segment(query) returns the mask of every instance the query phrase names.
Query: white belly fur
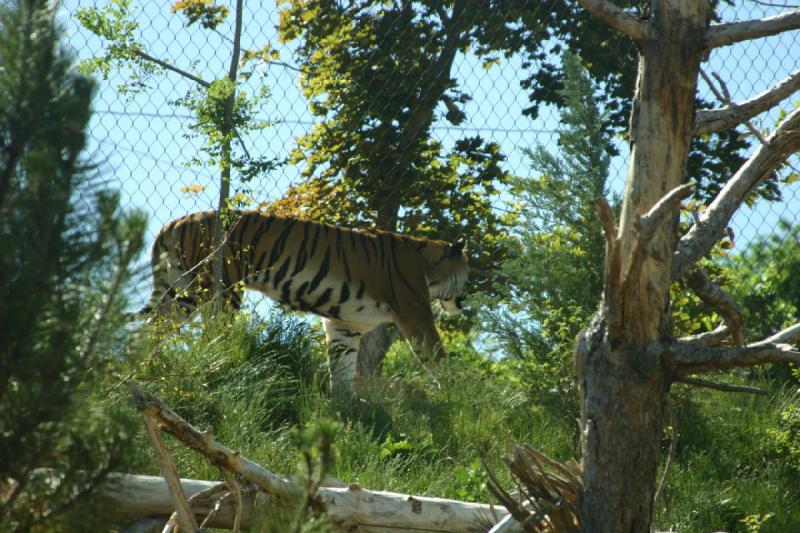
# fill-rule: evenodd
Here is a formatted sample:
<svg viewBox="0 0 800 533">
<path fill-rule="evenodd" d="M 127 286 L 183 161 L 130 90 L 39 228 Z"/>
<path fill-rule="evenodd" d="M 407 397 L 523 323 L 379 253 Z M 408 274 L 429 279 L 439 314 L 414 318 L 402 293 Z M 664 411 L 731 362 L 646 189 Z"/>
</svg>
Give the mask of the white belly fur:
<svg viewBox="0 0 800 533">
<path fill-rule="evenodd" d="M 289 280 L 282 280 L 276 288 L 271 280 L 266 283 L 256 282 L 247 283 L 247 289 L 259 291 L 290 310 L 312 313 L 347 325 L 350 331 L 364 333 L 383 323 L 395 321 L 392 311 L 388 303 L 379 301 L 371 297 L 365 290 L 359 299 L 351 284 L 349 297 L 342 303 L 341 294 L 342 280 L 328 279 L 324 280 L 311 292 L 306 292 L 297 298 L 298 289 L 306 282 L 310 283 L 313 275 L 300 272 Z M 313 307 L 326 292 L 331 291 L 326 303 Z M 289 283 L 288 292 L 284 286 Z M 287 302 L 287 292 L 289 297 Z"/>
</svg>

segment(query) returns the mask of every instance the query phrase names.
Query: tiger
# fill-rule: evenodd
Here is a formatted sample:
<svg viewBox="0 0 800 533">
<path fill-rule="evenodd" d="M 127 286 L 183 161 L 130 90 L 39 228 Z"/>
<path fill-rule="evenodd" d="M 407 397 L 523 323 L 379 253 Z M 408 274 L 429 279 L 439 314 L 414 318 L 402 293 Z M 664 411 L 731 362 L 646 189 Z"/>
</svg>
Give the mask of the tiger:
<svg viewBox="0 0 800 533">
<path fill-rule="evenodd" d="M 436 361 L 445 355 L 434 320 L 432 301 L 437 300 L 448 315 L 457 315 L 462 312 L 468 276 L 468 266 L 464 241 L 452 243 L 378 230 L 356 230 L 298 218 L 268 214 L 258 211 L 237 211 L 226 214 L 230 223 L 223 235 L 223 290 L 220 296 L 234 309 L 240 309 L 243 289 L 259 291 L 287 308 L 320 316 L 328 347 L 328 368 L 331 390 L 352 393 L 357 371 L 357 357 L 361 336 L 381 324 L 393 322 L 421 359 Z M 187 215 L 167 223 L 159 232 L 152 247 L 153 293 L 141 313 L 187 319 L 210 294 L 214 230 L 220 219 L 217 211 L 204 211 Z"/>
</svg>

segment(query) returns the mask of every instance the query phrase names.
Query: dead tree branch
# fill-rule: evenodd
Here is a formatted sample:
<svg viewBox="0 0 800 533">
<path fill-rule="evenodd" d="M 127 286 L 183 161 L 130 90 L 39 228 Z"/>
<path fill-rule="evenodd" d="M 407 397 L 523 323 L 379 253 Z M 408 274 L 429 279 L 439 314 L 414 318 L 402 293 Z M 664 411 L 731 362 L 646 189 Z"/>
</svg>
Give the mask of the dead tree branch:
<svg viewBox="0 0 800 533">
<path fill-rule="evenodd" d="M 179 68 L 167 62 L 157 58 L 139 49 L 132 49 L 132 53 L 144 60 L 151 62 L 165 69 L 176 73 L 206 88 L 210 88 L 210 83 L 201 78 Z"/>
<path fill-rule="evenodd" d="M 800 366 L 800 352 L 795 351 L 791 345 L 762 342 L 743 347 L 729 348 L 699 346 L 681 343 L 673 343 L 666 348 L 666 356 L 674 366 L 676 375 L 683 375 L 735 368 L 756 366 L 767 363 L 793 363 Z"/>
<path fill-rule="evenodd" d="M 771 17 L 755 20 L 720 24 L 712 26 L 707 30 L 705 44 L 707 48 L 715 48 L 729 45 L 746 40 L 773 35 L 789 30 L 800 28 L 800 12 L 789 12 Z"/>
<path fill-rule="evenodd" d="M 355 484 L 344 487 L 319 487 L 316 497 L 321 506 L 333 522 L 344 528 L 368 525 L 375 530 L 413 530 L 448 533 L 458 533 L 475 529 L 477 524 L 484 524 L 487 528 L 506 516 L 507 511 L 484 504 L 367 490 Z M 270 495 L 301 500 L 303 493 L 300 483 L 277 476 L 250 460 L 215 441 L 208 432 L 202 432 L 192 426 L 156 398 L 143 390 L 135 382 L 129 382 L 134 404 L 140 412 L 157 420 L 165 430 L 220 468 L 236 473 Z M 234 524 L 237 515 L 243 514 L 242 527 L 246 527 L 249 499 L 242 499 L 243 508 L 229 511 L 228 515 Z"/>
<path fill-rule="evenodd" d="M 511 455 L 502 456 L 520 490 L 518 495 L 512 495 L 505 490 L 491 471 L 484 466 L 490 478 L 487 488 L 495 495 L 508 510 L 524 531 L 533 532 L 553 532 L 566 533 L 580 531 L 578 514 L 583 486 L 580 477 L 580 467 L 574 460 L 563 465 L 528 445 L 515 446 Z"/>
<path fill-rule="evenodd" d="M 743 334 L 743 311 L 736 299 L 711 280 L 705 272 L 699 269 L 695 269 L 685 277 L 688 287 L 707 305 L 718 311 L 726 323 L 727 331 L 731 336 L 735 346 L 740 346 L 744 343 Z"/>
<path fill-rule="evenodd" d="M 734 385 L 722 383 L 714 382 L 707 380 L 685 376 L 676 376 L 673 381 L 693 386 L 702 387 L 725 392 L 744 393 L 763 395 L 768 395 L 767 391 L 758 387 Z"/>
<path fill-rule="evenodd" d="M 800 107 L 788 115 L 775 130 L 726 184 L 705 212 L 699 217 L 699 221 L 680 240 L 673 258 L 671 276 L 673 280 L 680 278 L 703 256 L 709 252 L 717 241 L 722 237 L 730 219 L 750 192 L 788 158 L 800 148 Z"/>
<path fill-rule="evenodd" d="M 688 183 L 679 186 L 669 192 L 663 197 L 645 214 L 636 218 L 635 223 L 638 233 L 638 237 L 632 253 L 628 270 L 623 280 L 623 301 L 629 301 L 631 292 L 638 279 L 641 268 L 645 258 L 650 254 L 650 244 L 659 226 L 669 214 L 679 207 L 681 201 L 690 195 L 694 187 L 694 183 Z"/>
<path fill-rule="evenodd" d="M 641 41 L 651 36 L 651 31 L 649 27 L 645 22 L 626 12 L 617 6 L 604 0 L 578 0 L 581 5 L 593 15 L 613 28 L 623 33 L 635 41 Z"/>
<path fill-rule="evenodd" d="M 792 344 L 797 343 L 800 339 L 800 323 L 799 323 L 784 329 L 761 341 L 767 343 L 772 343 L 777 344 L 781 343 Z"/>
<path fill-rule="evenodd" d="M 726 325 L 722 325 L 711 331 L 679 338 L 677 341 L 683 343 L 692 344 L 696 346 L 717 346 L 730 335 L 730 328 Z"/>
<path fill-rule="evenodd" d="M 159 400 L 141 388 L 131 380 L 128 384 L 132 394 L 132 400 L 136 408 L 145 415 L 157 420 L 164 429 L 190 448 L 201 454 L 213 464 L 219 468 L 239 474 L 259 487 L 266 492 L 280 497 L 295 498 L 301 494 L 298 486 L 286 479 L 273 474 L 254 462 L 244 457 L 214 440 L 209 431 L 202 432 L 187 422 Z"/>
<path fill-rule="evenodd" d="M 606 249 L 604 271 L 604 305 L 608 307 L 609 331 L 612 337 L 619 334 L 623 326 L 621 293 L 620 289 L 622 281 L 621 271 L 622 267 L 621 248 L 617 234 L 613 211 L 604 197 L 597 197 L 594 202 L 595 209 L 602 226 L 606 242 Z"/>
<path fill-rule="evenodd" d="M 703 135 L 728 129 L 740 124 L 773 107 L 783 100 L 791 95 L 800 88 L 800 69 L 766 91 L 744 102 L 738 104 L 726 101 L 726 107 L 720 109 L 706 110 L 698 110 L 695 118 L 693 130 L 693 135 Z"/>
<path fill-rule="evenodd" d="M 152 448 L 159 464 L 163 475 L 170 490 L 175 506 L 177 515 L 181 526 L 181 530 L 190 533 L 195 533 L 198 529 L 197 523 L 184 494 L 181 487 L 180 479 L 178 475 L 173 461 L 164 443 L 159 434 L 155 421 L 146 415 L 143 416 L 146 432 Z"/>
<path fill-rule="evenodd" d="M 668 214 L 672 213 L 679 206 L 681 201 L 690 195 L 694 187 L 694 183 L 688 183 L 679 186 L 669 192 L 660 200 L 644 215 L 638 217 L 636 223 L 639 233 L 639 239 L 648 242 L 653 238 L 658 226 Z"/>
<path fill-rule="evenodd" d="M 729 106 L 733 105 L 733 103 L 727 85 L 717 72 L 712 72 L 712 74 L 719 84 L 719 88 L 716 87 L 714 83 L 708 75 L 703 69 L 700 69 L 700 74 L 719 101 Z M 765 140 L 761 132 L 753 126 L 749 120 L 744 120 L 743 123 L 747 128 L 749 132 L 757 138 L 761 144 L 765 144 Z"/>
</svg>

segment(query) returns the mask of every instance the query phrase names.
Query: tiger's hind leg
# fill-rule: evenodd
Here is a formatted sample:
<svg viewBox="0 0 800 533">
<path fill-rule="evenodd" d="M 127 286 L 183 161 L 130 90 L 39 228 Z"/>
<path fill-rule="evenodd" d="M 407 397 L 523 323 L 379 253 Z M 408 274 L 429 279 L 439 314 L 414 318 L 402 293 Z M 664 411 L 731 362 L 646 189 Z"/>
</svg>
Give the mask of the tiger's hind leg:
<svg viewBox="0 0 800 533">
<path fill-rule="evenodd" d="M 153 290 L 149 302 L 138 314 L 143 315 L 150 315 L 155 314 L 166 317 L 172 320 L 183 320 L 191 316 L 198 307 L 197 303 L 198 279 L 193 275 L 173 266 L 168 259 L 163 259 L 163 262 L 153 267 Z"/>
<path fill-rule="evenodd" d="M 358 354 L 362 332 L 355 331 L 344 323 L 329 319 L 322 320 L 328 346 L 328 361 L 330 377 L 331 392 L 336 395 L 347 394 L 352 395 L 354 391 L 354 383 L 357 373 Z"/>
</svg>

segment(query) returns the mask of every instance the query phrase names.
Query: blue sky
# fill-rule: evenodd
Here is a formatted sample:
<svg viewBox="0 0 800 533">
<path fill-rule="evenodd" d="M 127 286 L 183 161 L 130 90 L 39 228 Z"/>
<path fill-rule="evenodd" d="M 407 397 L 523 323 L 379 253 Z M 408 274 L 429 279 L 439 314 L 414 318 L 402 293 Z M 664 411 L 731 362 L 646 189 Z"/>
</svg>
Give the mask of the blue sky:
<svg viewBox="0 0 800 533">
<path fill-rule="evenodd" d="M 198 151 L 197 141 L 183 137 L 193 121 L 186 110 L 176 108 L 168 103 L 184 94 L 191 83 L 169 72 L 150 79 L 148 89 L 132 97 L 120 95 L 116 89 L 128 74 L 124 73 L 100 83 L 91 130 L 90 152 L 107 179 L 121 189 L 124 206 L 143 208 L 150 216 L 150 239 L 163 223 L 188 212 L 212 208 L 216 203 L 216 169 L 184 166 Z M 556 111 L 545 107 L 535 121 L 520 115 L 528 100 L 518 81 L 524 76 L 520 58 L 513 57 L 485 72 L 476 58 L 468 54 L 458 58 L 453 74 L 473 100 L 466 105 L 467 120 L 460 128 L 441 123 L 434 126 L 434 135 L 448 145 L 465 134 L 478 135 L 499 143 L 507 157 L 508 170 L 519 175 L 533 175 L 521 150 L 539 143 L 555 151 Z M 212 81 L 226 73 L 230 43 L 223 36 L 194 27 L 184 28 L 182 18 L 169 12 L 169 4 L 146 0 L 134 13 L 141 26 L 137 39 L 148 52 Z M 741 101 L 765 90 L 800 67 L 800 32 L 794 31 L 713 51 L 706 68 L 718 72 L 727 81 L 734 100 Z M 294 139 L 310 130 L 313 121 L 292 70 L 275 64 L 256 73 L 248 90 L 252 93 L 261 82 L 270 86 L 271 96 L 258 116 L 276 122 L 273 126 L 246 140 L 250 153 L 283 157 L 294 147 Z M 753 208 L 744 208 L 731 224 L 738 237 L 735 248 L 741 249 L 754 234 L 770 232 L 780 216 L 795 221 L 800 210 L 800 183 L 783 188 L 785 202 L 774 204 L 761 202 Z M 278 10 L 272 2 L 250 2 L 245 6 L 243 47 L 256 48 L 269 41 L 280 50 L 284 61 L 292 64 L 291 49 L 278 43 L 275 28 Z M 71 14 L 80 7 L 105 3 L 67 0 L 62 4 L 62 20 L 80 60 L 99 53 L 103 43 L 78 26 Z M 299 177 L 299 168 L 286 166 L 251 184 L 258 200 L 275 200 Z M 739 8 L 725 8 L 724 21 L 753 19 L 778 13 L 782 10 L 745 1 Z M 626 144 L 618 142 L 621 153 L 612 163 L 610 187 L 619 193 L 624 186 L 628 151 Z M 204 185 L 208 188 L 200 194 L 185 194 L 179 189 L 194 184 Z M 778 114 L 772 112 L 757 122 L 762 127 L 772 127 Z M 149 281 L 143 281 L 142 300 L 147 296 Z M 800 160 L 795 156 L 792 163 L 800 169 Z M 708 92 L 702 81 L 700 91 L 704 94 Z"/>
</svg>

